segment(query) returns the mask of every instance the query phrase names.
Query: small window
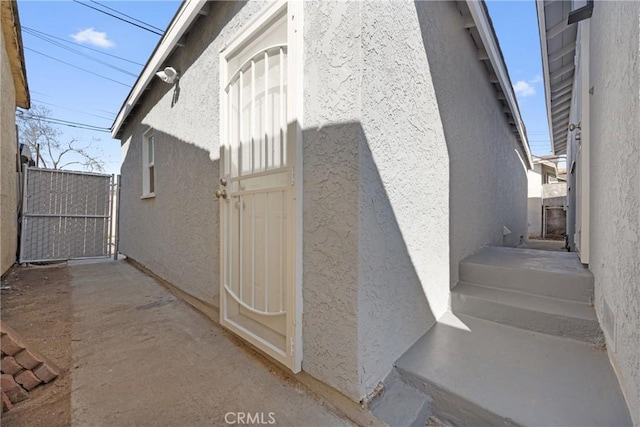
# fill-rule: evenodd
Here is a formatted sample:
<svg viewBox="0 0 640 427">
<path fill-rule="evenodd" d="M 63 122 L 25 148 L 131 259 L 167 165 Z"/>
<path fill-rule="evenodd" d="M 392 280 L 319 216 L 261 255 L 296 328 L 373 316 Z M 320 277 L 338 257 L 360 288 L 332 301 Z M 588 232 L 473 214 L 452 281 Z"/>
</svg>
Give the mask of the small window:
<svg viewBox="0 0 640 427">
<path fill-rule="evenodd" d="M 143 139 L 143 193 L 142 198 L 155 197 L 155 171 L 154 167 L 155 155 L 155 138 L 152 132 L 147 132 Z"/>
</svg>

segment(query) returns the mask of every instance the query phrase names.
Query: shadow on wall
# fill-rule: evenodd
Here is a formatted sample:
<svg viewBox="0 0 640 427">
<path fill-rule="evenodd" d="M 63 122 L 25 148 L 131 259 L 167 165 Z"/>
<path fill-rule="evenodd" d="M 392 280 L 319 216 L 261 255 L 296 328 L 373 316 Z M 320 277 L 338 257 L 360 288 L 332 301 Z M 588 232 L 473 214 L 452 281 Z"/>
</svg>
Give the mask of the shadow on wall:
<svg viewBox="0 0 640 427">
<path fill-rule="evenodd" d="M 218 205 L 215 196 L 219 174 L 219 160 L 212 160 L 208 151 L 154 128 L 155 152 L 154 172 L 155 178 L 155 198 L 140 200 L 143 194 L 142 181 L 143 172 L 142 141 L 146 127 L 138 126 L 131 137 L 127 153 L 122 165 L 122 175 L 120 235 L 120 251 L 186 292 L 209 304 L 217 305 L 219 260 L 218 249 L 219 224 Z"/>
<path fill-rule="evenodd" d="M 477 60 L 477 48 L 463 27 L 462 19 L 453 2 L 430 2 L 416 1 L 415 5 L 429 64 L 450 159 L 450 275 L 452 288 L 458 281 L 458 261 L 486 246 L 516 246 L 527 236 L 527 179 L 526 172 L 517 143 L 495 94 L 495 90 L 486 77 L 487 71 L 482 61 Z M 503 226 L 508 227 L 512 233 L 503 237 Z"/>
<path fill-rule="evenodd" d="M 394 211 L 360 123 L 343 123 L 304 130 L 304 239 L 303 243 L 304 263 L 304 370 L 328 383 L 358 401 L 368 394 L 389 374 L 395 361 L 402 354 L 435 323 L 435 317 L 430 309 L 429 295 L 425 295 L 426 286 L 421 282 L 395 215 Z M 442 283 L 443 287 L 448 294 L 448 283 Z M 413 182 L 409 185 L 429 185 Z"/>
<path fill-rule="evenodd" d="M 184 46 L 176 48 L 172 54 L 168 56 L 160 67 L 159 71 L 166 66 L 171 66 L 177 70 L 182 78 L 188 72 L 189 68 L 198 62 L 204 51 L 210 48 L 225 27 L 242 8 L 246 5 L 248 1 L 212 1 L 208 3 L 211 11 L 206 15 L 201 15 L 190 30 L 182 37 L 181 42 Z M 139 123 L 160 100 L 164 98 L 168 91 L 172 91 L 170 107 L 173 108 L 179 105 L 181 90 L 179 78 L 174 85 L 165 83 L 158 78 L 154 78 L 147 88 L 144 103 L 135 105 L 130 114 L 131 119 L 127 122 L 135 122 Z M 214 71 L 218 73 L 217 63 Z M 204 85 L 201 90 L 205 91 L 207 89 Z M 214 94 L 219 92 L 216 86 Z"/>
</svg>

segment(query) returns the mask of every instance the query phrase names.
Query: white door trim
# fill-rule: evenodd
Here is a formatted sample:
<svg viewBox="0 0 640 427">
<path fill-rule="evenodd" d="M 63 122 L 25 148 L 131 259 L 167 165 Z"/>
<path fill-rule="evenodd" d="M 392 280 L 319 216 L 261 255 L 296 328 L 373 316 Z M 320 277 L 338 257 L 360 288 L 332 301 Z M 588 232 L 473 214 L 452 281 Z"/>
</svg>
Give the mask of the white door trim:
<svg viewBox="0 0 640 427">
<path fill-rule="evenodd" d="M 287 256 L 294 268 L 286 273 L 292 275 L 293 291 L 287 293 L 286 308 L 292 319 L 286 323 L 286 335 L 290 341 L 286 343 L 287 350 L 285 358 L 277 354 L 269 354 L 297 374 L 301 369 L 302 359 L 302 315 L 303 309 L 302 286 L 302 213 L 303 189 L 302 156 L 303 79 L 304 75 L 303 62 L 303 35 L 302 14 L 303 2 L 279 0 L 268 5 L 222 48 L 220 53 L 219 76 L 220 80 L 219 97 L 220 173 L 222 178 L 226 170 L 227 152 L 223 149 L 227 139 L 228 114 L 225 89 L 228 79 L 228 58 L 232 57 L 250 39 L 270 25 L 272 21 L 286 11 L 288 52 L 287 127 L 287 140 L 288 158 L 292 163 L 292 183 L 294 187 L 294 235 L 291 241 L 291 252 Z M 222 325 L 237 333 L 242 331 L 225 324 L 224 288 L 227 257 L 225 249 L 227 245 L 226 219 L 221 207 L 220 212 L 220 321 Z M 266 347 L 272 347 L 266 342 L 260 342 Z"/>
</svg>

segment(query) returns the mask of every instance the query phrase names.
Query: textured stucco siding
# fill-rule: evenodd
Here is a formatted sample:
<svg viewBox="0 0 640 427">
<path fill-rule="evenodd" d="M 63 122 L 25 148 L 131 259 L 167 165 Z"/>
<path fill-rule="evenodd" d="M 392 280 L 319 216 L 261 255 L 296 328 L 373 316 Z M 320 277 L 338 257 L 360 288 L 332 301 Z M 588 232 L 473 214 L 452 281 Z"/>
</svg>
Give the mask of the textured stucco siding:
<svg viewBox="0 0 640 427">
<path fill-rule="evenodd" d="M 492 84 L 488 81 L 486 68 L 477 58 L 477 49 L 464 28 L 463 19 L 458 12 L 454 2 L 416 2 L 424 40 L 447 144 L 450 162 L 450 186 L 449 193 L 450 215 L 450 251 L 451 287 L 458 282 L 458 264 L 460 260 L 488 245 L 504 246 L 514 246 L 527 236 L 527 171 L 522 160 L 523 156 L 516 139 L 506 120 Z M 512 233 L 503 238 L 503 226 L 509 228 Z"/>
<path fill-rule="evenodd" d="M 387 376 L 395 361 L 448 309 L 449 287 L 457 281 L 458 260 L 488 245 L 517 244 L 527 232 L 527 176 L 516 142 L 461 19 L 454 4 L 435 2 L 306 2 L 305 6 L 304 203 L 304 369 L 357 401 L 366 396 Z M 503 240 L 504 224 L 514 232 Z"/>
<path fill-rule="evenodd" d="M 303 208 L 303 370 L 357 401 L 366 396 L 385 378 L 395 362 L 448 308 L 450 269 L 456 272 L 458 259 L 489 244 L 502 244 L 502 225 L 506 225 L 519 235 L 526 233 L 526 173 L 516 153 L 516 145 L 453 4 L 308 1 L 304 3 Z M 212 11 L 191 30 L 185 46 L 166 62 L 182 72 L 177 103 L 172 87 L 155 80 L 143 103 L 125 126 L 120 250 L 185 291 L 205 301 L 217 304 L 219 257 L 218 207 L 213 194 L 218 185 L 218 51 L 227 40 L 263 6 L 251 1 L 245 4 L 212 4 Z M 151 126 L 156 134 L 156 198 L 142 200 L 142 135 Z M 459 232 L 455 227 L 473 227 L 473 232 Z M 454 179 L 461 194 L 452 196 Z M 458 216 L 450 218 L 454 205 Z"/>
<path fill-rule="evenodd" d="M 356 401 L 361 397 L 358 374 L 358 270 L 358 246 L 359 148 L 363 137 L 360 123 L 360 87 L 362 67 L 360 33 L 360 4 L 355 2 L 330 2 L 319 1 L 304 3 L 304 58 L 305 62 L 304 99 L 303 168 L 304 172 L 303 227 L 303 295 L 304 303 L 303 342 L 303 369 Z"/>
<path fill-rule="evenodd" d="M 262 6 L 262 2 L 239 3 L 227 2 L 214 2 L 208 15 L 199 19 L 186 38 L 186 46 L 179 49 L 165 62 L 182 73 L 177 89 L 155 78 L 141 105 L 124 126 L 121 205 L 120 234 L 120 251 L 134 259 L 180 289 L 209 304 L 218 305 L 219 283 L 219 211 L 214 192 L 218 188 L 219 174 L 219 79 L 219 51 Z M 142 200 L 142 142 L 144 131 L 153 128 L 156 141 L 155 156 L 155 198 Z"/>
<path fill-rule="evenodd" d="M 608 349 L 612 355 L 635 423 L 640 426 L 640 168 L 640 22 L 640 2 L 596 2 L 590 25 L 590 86 L 594 88 L 590 98 L 591 187 L 590 212 L 590 268 L 595 278 L 595 305 L 600 321 L 604 319 L 604 302 L 608 304 L 615 317 L 615 337 L 608 336 Z"/>
<path fill-rule="evenodd" d="M 433 325 L 436 319 L 447 311 L 449 296 L 449 159 L 437 101 L 419 19 L 414 2 L 379 1 L 362 3 L 362 39 L 363 61 L 362 96 L 362 124 L 366 138 L 361 141 L 360 160 L 360 203 L 358 319 L 359 369 L 361 393 L 366 396 L 387 376 L 396 360 Z"/>
<path fill-rule="evenodd" d="M 0 31 L 0 47 L 2 51 L 0 58 L 0 83 L 2 99 L 0 109 L 0 136 L 1 140 L 0 153 L 1 186 L 0 193 L 0 233 L 1 237 L 0 274 L 4 274 L 16 261 L 17 235 L 17 211 L 16 164 L 17 146 L 15 128 L 15 88 L 4 38 L 3 31 Z"/>
</svg>

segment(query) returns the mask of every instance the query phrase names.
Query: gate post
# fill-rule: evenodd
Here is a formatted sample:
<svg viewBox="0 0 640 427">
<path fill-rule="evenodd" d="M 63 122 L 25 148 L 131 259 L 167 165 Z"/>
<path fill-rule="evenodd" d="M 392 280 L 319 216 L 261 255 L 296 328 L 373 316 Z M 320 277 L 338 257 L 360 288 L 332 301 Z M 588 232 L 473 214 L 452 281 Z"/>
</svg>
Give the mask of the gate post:
<svg viewBox="0 0 640 427">
<path fill-rule="evenodd" d="M 120 208 L 120 199 L 121 179 L 121 175 L 118 174 L 116 178 L 116 182 L 115 201 L 116 205 L 115 214 L 115 245 L 113 257 L 114 261 L 118 259 L 119 241 L 119 230 Z"/>
</svg>

